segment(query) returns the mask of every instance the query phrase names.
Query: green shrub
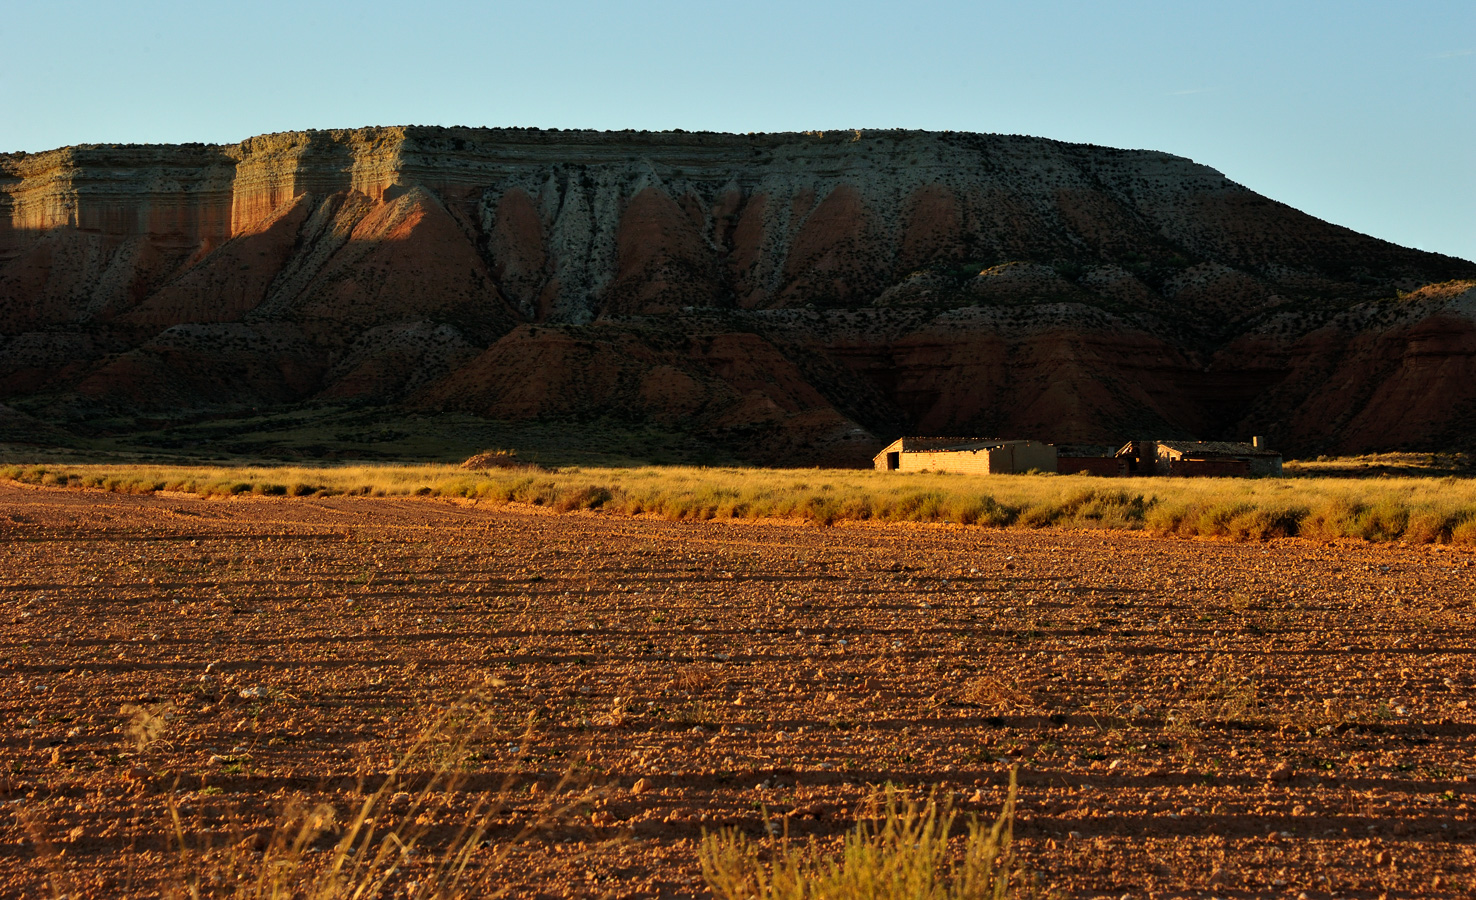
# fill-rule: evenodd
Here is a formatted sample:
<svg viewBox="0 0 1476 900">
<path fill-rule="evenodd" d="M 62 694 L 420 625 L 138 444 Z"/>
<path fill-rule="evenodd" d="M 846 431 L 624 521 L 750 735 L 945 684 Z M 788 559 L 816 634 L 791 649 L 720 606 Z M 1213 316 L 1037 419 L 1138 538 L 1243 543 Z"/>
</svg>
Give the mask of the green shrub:
<svg viewBox="0 0 1476 900">
<path fill-rule="evenodd" d="M 1057 519 L 1063 519 L 1080 526 L 1115 528 L 1140 528 L 1145 521 L 1147 509 L 1150 504 L 1141 494 L 1131 495 L 1125 491 L 1087 489 L 1073 494 L 1061 503 Z"/>
<path fill-rule="evenodd" d="M 1162 535 L 1181 534 L 1192 512 L 1188 504 L 1158 502 L 1145 515 L 1145 524 L 1151 531 Z"/>
<path fill-rule="evenodd" d="M 569 511 L 577 509 L 597 509 L 611 501 L 614 495 L 608 487 L 591 485 L 566 492 L 557 497 L 552 504 L 557 511 Z"/>
<path fill-rule="evenodd" d="M 1402 538 L 1406 542 L 1425 544 L 1452 542 L 1454 532 L 1462 523 L 1463 519 L 1457 514 L 1445 512 L 1427 512 L 1411 515 Z"/>
<path fill-rule="evenodd" d="M 1398 540 L 1405 532 L 1409 523 L 1409 510 L 1407 506 L 1391 500 L 1382 500 L 1373 505 L 1362 508 L 1356 518 L 1356 530 L 1354 535 L 1370 541 L 1389 541 Z"/>
<path fill-rule="evenodd" d="M 1302 522 L 1302 533 L 1307 536 L 1332 539 L 1351 536 L 1355 531 L 1355 521 L 1360 512 L 1360 506 L 1343 498 L 1333 498 L 1312 511 Z"/>
<path fill-rule="evenodd" d="M 1052 526 L 1061 518 L 1063 511 L 1059 504 L 1035 504 L 1024 509 L 1016 519 L 1016 524 L 1028 528 L 1042 528 Z"/>
<path fill-rule="evenodd" d="M 950 520 L 965 525 L 976 525 L 988 527 L 1007 527 L 1015 522 L 1020 516 L 1021 512 L 1019 508 L 1000 504 L 993 496 L 983 495 L 972 501 L 963 501 L 950 516 Z"/>
<path fill-rule="evenodd" d="M 1476 544 L 1476 517 L 1470 517 L 1463 520 L 1453 526 L 1450 539 L 1451 543 L 1466 545 Z"/>
</svg>

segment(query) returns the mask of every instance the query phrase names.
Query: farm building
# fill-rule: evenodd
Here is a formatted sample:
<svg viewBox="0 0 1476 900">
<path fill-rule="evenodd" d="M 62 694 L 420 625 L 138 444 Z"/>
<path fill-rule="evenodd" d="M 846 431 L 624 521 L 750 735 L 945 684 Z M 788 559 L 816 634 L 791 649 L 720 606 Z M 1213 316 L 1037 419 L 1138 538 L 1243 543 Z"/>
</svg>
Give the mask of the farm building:
<svg viewBox="0 0 1476 900">
<path fill-rule="evenodd" d="M 1282 474 L 1282 458 L 1280 453 L 1267 449 L 1264 439 L 1257 437 L 1250 442 L 1142 441 L 1128 442 L 1115 456 L 1126 461 L 1129 474 L 1143 476 L 1218 477 L 1277 475 Z"/>
<path fill-rule="evenodd" d="M 923 437 L 903 437 L 887 446 L 874 459 L 875 469 L 889 471 L 926 471 L 986 474 L 1014 474 L 1034 471 L 1055 473 L 1057 469 L 1057 455 L 1054 446 L 1031 440 L 1004 440 L 969 438 Z"/>
</svg>

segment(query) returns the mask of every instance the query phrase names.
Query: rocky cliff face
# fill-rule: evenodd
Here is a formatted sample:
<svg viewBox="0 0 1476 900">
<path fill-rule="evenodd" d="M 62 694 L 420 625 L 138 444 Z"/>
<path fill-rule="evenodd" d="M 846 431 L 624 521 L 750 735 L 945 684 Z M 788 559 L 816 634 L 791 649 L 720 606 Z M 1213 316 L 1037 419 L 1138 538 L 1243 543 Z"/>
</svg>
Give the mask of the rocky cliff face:
<svg viewBox="0 0 1476 900">
<path fill-rule="evenodd" d="M 1010 136 L 897 132 L 756 135 L 409 128 L 262 135 L 232 146 L 89 146 L 0 158 L 0 399 L 54 422 L 107 410 L 174 414 L 330 399 L 458 409 L 498 418 L 615 416 L 704 433 L 763 461 L 844 462 L 866 459 L 881 439 L 903 432 L 1020 434 L 1055 440 L 1109 443 L 1140 435 L 1226 437 L 1265 432 L 1295 452 L 1446 446 L 1476 439 L 1476 393 L 1467 388 L 1476 341 L 1475 264 L 1394 246 L 1308 217 L 1183 158 Z"/>
</svg>

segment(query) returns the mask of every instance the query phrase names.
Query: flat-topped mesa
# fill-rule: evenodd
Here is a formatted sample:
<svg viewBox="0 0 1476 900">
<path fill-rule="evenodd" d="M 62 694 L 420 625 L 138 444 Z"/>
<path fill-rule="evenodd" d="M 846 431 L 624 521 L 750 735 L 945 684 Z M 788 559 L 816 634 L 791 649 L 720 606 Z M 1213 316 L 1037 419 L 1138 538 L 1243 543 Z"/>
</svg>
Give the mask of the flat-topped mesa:
<svg viewBox="0 0 1476 900">
<path fill-rule="evenodd" d="M 349 131 L 292 132 L 254 137 L 224 151 L 236 160 L 231 205 L 231 234 L 244 233 L 302 194 L 327 195 L 355 191 L 375 200 L 383 200 L 387 190 L 402 180 L 400 171 L 405 129 L 374 128 Z"/>
<path fill-rule="evenodd" d="M 117 406 L 198 409 L 313 399 L 399 401 L 507 418 L 617 415 L 746 440 L 754 459 L 869 459 L 872 436 L 905 433 L 1029 433 L 1053 440 L 1111 443 L 1128 433 L 1217 436 L 1253 426 L 1291 448 L 1332 446 L 1356 415 L 1366 445 L 1384 446 L 1381 428 L 1445 441 L 1446 408 L 1413 402 L 1435 373 L 1459 387 L 1476 318 L 1439 292 L 1400 295 L 1430 283 L 1476 278 L 1476 264 L 1388 244 L 1297 212 L 1184 157 L 1007 135 L 859 130 L 755 135 L 415 127 L 270 133 L 230 145 L 90 145 L 0 157 L 0 402 L 40 393 Z M 1353 371 L 1343 381 L 1365 387 L 1316 395 L 1318 378 L 1340 359 L 1374 370 L 1429 351 L 1444 368 L 1410 364 L 1397 396 Z"/>
<path fill-rule="evenodd" d="M 230 236 L 230 215 L 235 164 L 219 148 L 201 145 L 162 145 L 154 146 L 86 146 L 65 148 L 38 154 L 0 157 L 0 227 L 12 232 L 11 242 L 0 237 L 0 253 L 21 234 L 64 228 L 118 237 L 148 235 L 196 244 L 202 241 L 217 244 Z"/>
<path fill-rule="evenodd" d="M 120 218 L 110 209 L 130 200 L 135 208 L 169 201 L 184 207 L 220 204 L 229 189 L 231 233 L 235 235 L 299 194 L 357 190 L 376 200 L 394 186 L 418 185 L 455 197 L 557 167 L 628 169 L 636 179 L 755 187 L 774 175 L 806 176 L 818 182 L 849 180 L 871 195 L 870 182 L 881 178 L 883 191 L 940 179 L 961 183 L 992 179 L 1019 188 L 1053 189 L 1074 182 L 1082 183 L 1127 166 L 1138 182 L 1199 180 L 1198 190 L 1228 185 L 1217 172 L 1166 154 L 1087 147 L 1034 138 L 898 131 L 741 135 L 674 132 L 610 132 L 459 128 L 394 127 L 281 133 L 250 138 L 235 145 L 89 145 L 0 159 L 1 189 L 12 228 L 31 229 L 69 225 L 110 233 L 133 234 L 152 228 L 149 219 Z"/>
<path fill-rule="evenodd" d="M 1285 270 L 1304 280 L 1326 280 L 1320 266 L 1410 269 L 1409 254 L 1268 202 L 1205 166 L 1160 152 L 1120 150 L 1017 136 L 867 130 L 755 135 L 410 127 L 264 134 L 233 145 L 92 145 L 0 159 L 0 260 L 17 256 L 26 235 L 66 227 L 114 241 L 141 236 L 196 259 L 228 239 L 254 231 L 300 198 L 358 194 L 378 203 L 392 202 L 412 187 L 423 187 L 483 243 L 495 270 L 512 269 L 514 300 L 527 317 L 582 321 L 602 312 L 661 312 L 679 305 L 867 305 L 906 273 L 941 260 L 961 264 L 1009 259 L 1106 261 L 1176 259 Z"/>
</svg>

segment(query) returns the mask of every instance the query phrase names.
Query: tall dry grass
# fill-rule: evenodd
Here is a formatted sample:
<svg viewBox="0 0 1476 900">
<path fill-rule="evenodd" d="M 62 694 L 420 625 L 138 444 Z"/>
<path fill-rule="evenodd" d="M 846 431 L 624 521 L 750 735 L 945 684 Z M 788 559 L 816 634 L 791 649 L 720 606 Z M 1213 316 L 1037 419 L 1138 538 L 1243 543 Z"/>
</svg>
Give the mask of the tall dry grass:
<svg viewBox="0 0 1476 900">
<path fill-rule="evenodd" d="M 1260 540 L 1282 536 L 1476 544 L 1476 478 L 1423 478 L 1109 479 L 1080 476 L 994 476 L 854 470 L 663 467 L 590 469 L 574 467 L 551 471 L 496 469 L 473 472 L 449 465 L 269 466 L 213 467 L 123 465 L 14 465 L 0 468 L 0 478 L 28 484 L 72 487 L 127 493 L 182 492 L 208 497 L 432 496 L 501 504 L 522 503 L 563 511 L 587 510 L 679 520 L 786 519 L 829 525 L 845 522 L 923 522 L 1010 528 L 1066 527 L 1150 530 L 1162 534 Z"/>
<path fill-rule="evenodd" d="M 1016 772 L 1012 771 L 1008 796 L 997 820 L 990 826 L 970 816 L 965 833 L 957 842 L 950 839 L 958 818 L 949 801 L 933 795 L 923 803 L 889 787 L 872 795 L 870 815 L 845 836 L 838 853 L 827 854 L 814 839 L 800 844 L 786 834 L 768 841 L 755 841 L 733 828 L 704 835 L 699 854 L 704 878 L 718 900 L 882 900 L 889 897 L 910 900 L 997 900 L 1038 896 L 1042 893 L 1016 857 L 1013 832 L 1017 787 Z"/>
<path fill-rule="evenodd" d="M 511 835 L 489 838 L 513 807 L 528 805 L 511 781 L 491 790 L 471 790 L 468 783 L 479 748 L 488 741 L 489 716 L 486 695 L 473 694 L 435 718 L 378 786 L 354 806 L 342 810 L 329 803 L 295 799 L 284 805 L 268 835 L 236 834 L 224 847 L 213 847 L 199 835 L 212 829 L 206 824 L 185 822 L 176 804 L 169 807 L 171 834 L 177 849 L 177 875 L 165 896 L 193 900 L 228 898 L 235 900 L 378 900 L 392 897 L 431 900 L 502 896 L 506 887 L 488 883 L 470 884 L 469 874 L 499 868 L 514 846 L 557 821 L 576 806 L 599 798 L 599 791 L 568 776 L 522 814 L 523 822 Z"/>
</svg>

